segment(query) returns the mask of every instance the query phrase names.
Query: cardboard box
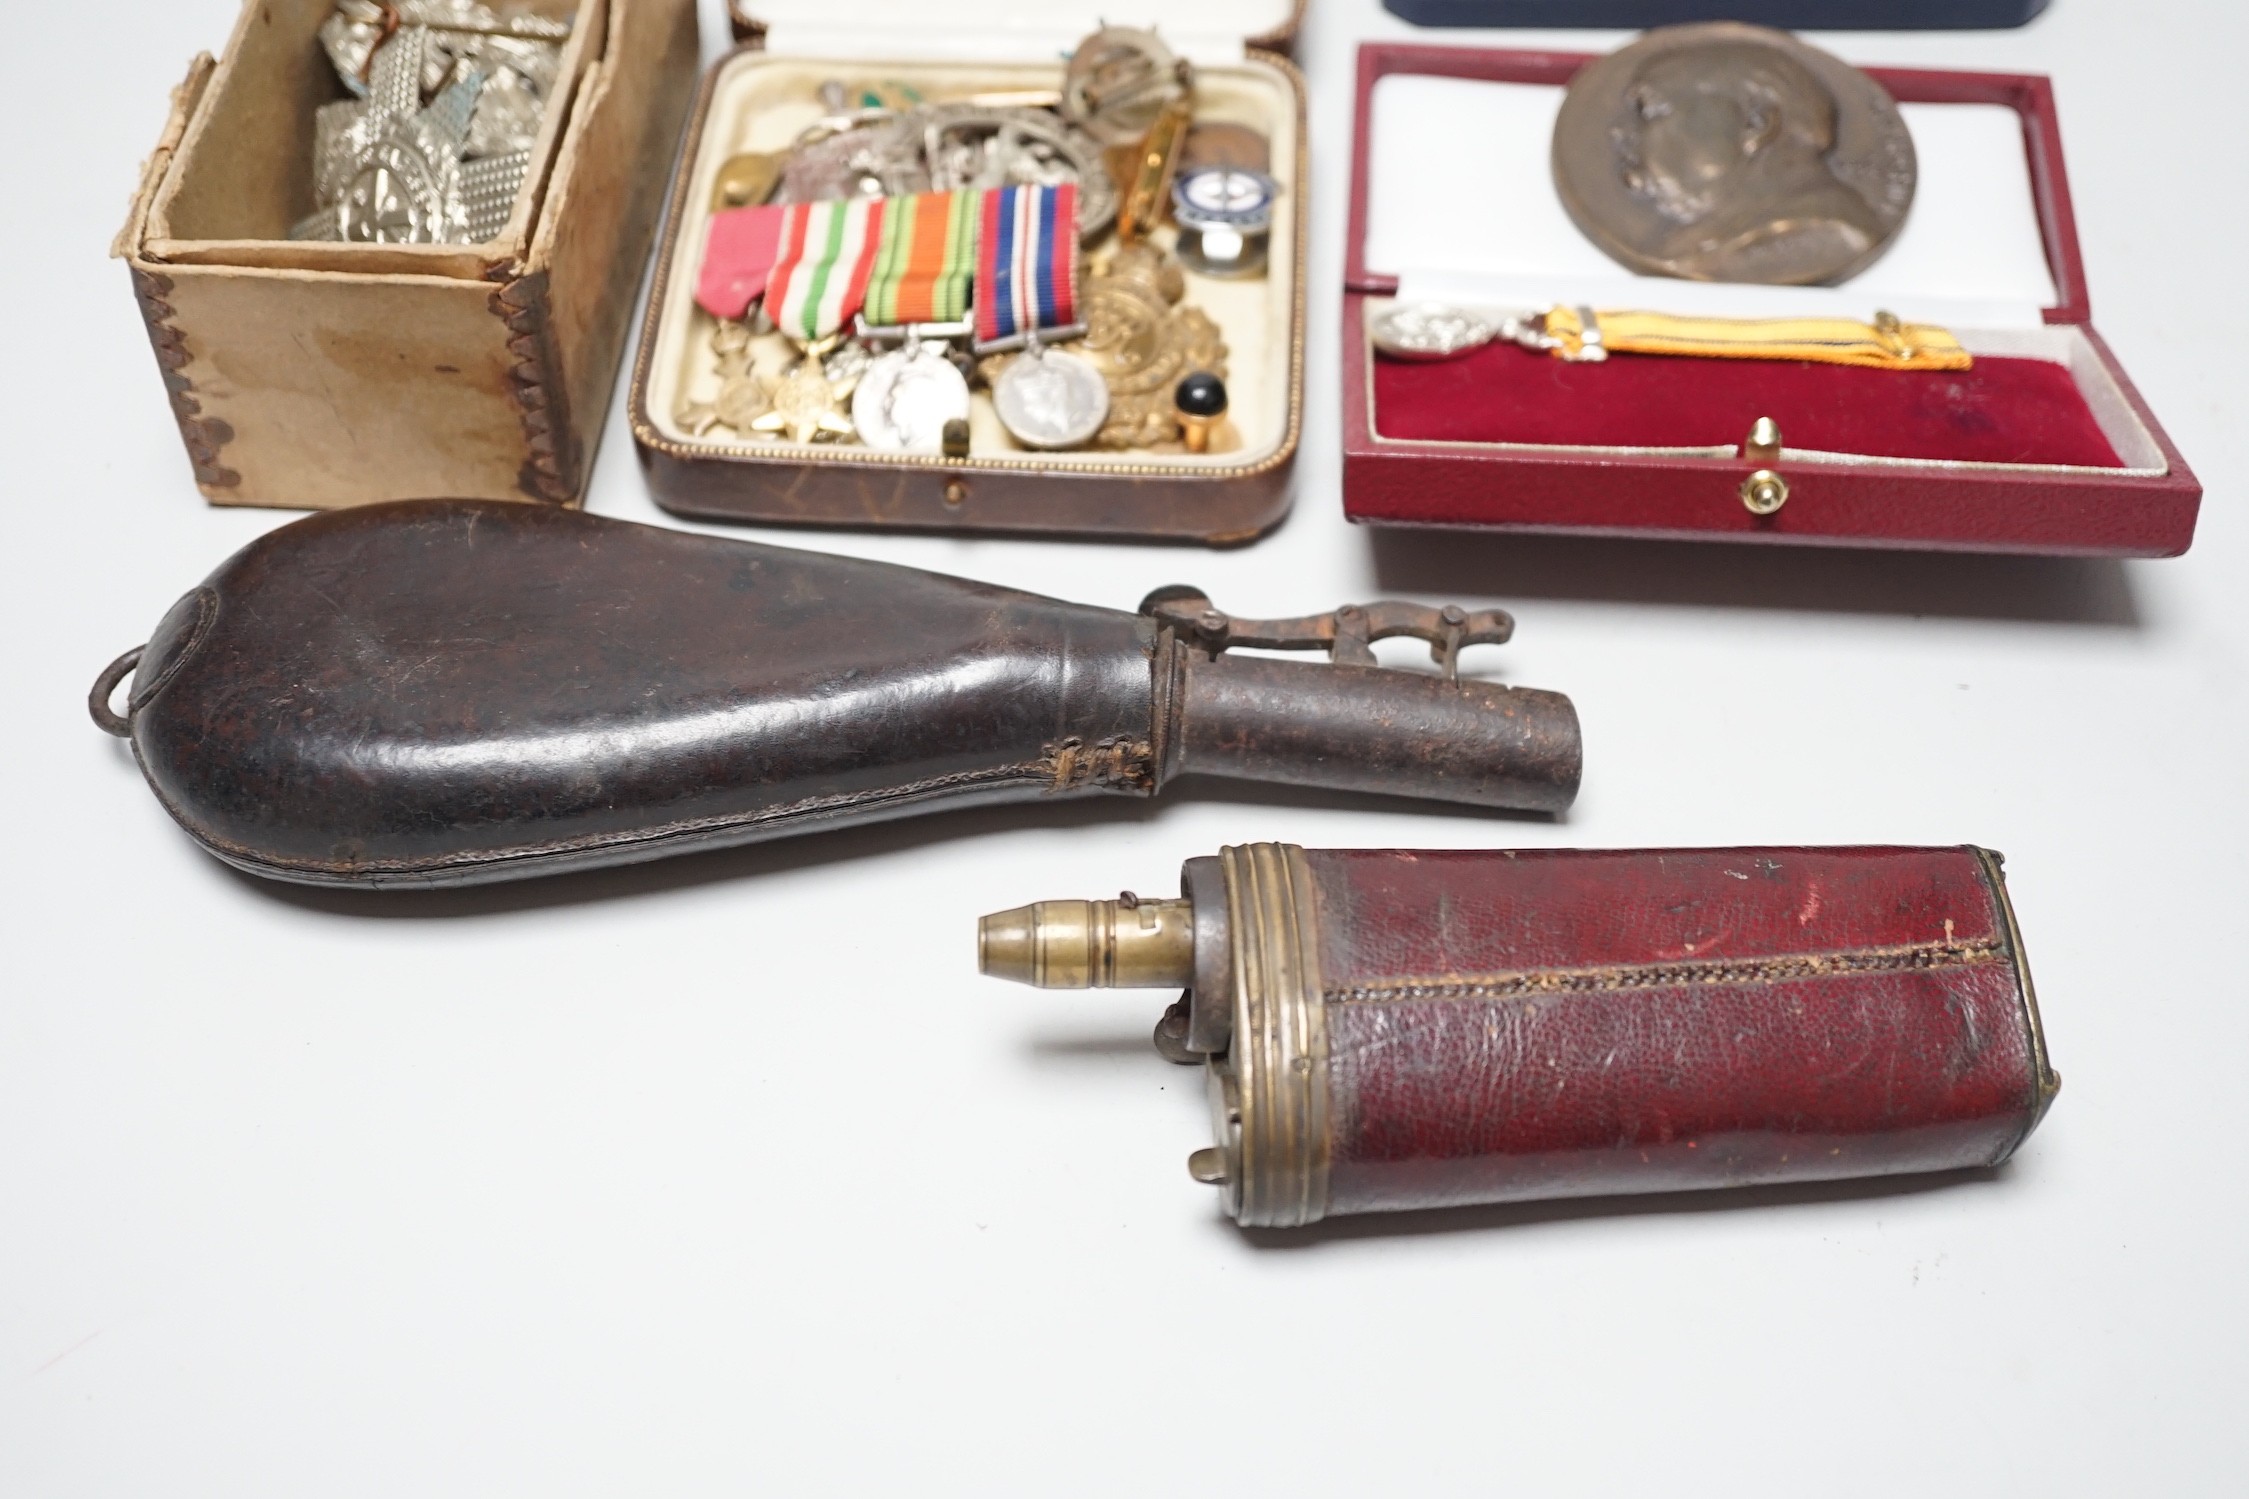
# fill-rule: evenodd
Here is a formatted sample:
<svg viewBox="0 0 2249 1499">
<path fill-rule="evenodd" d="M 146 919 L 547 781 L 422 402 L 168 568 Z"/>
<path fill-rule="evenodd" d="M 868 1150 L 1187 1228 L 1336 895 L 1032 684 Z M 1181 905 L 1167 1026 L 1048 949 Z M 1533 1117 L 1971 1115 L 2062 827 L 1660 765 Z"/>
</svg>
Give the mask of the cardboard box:
<svg viewBox="0 0 2249 1499">
<path fill-rule="evenodd" d="M 438 495 L 575 504 L 583 495 L 616 376 L 630 312 L 699 56 L 694 0 L 540 0 L 540 10 L 576 20 L 530 173 L 508 226 L 493 243 L 470 246 L 291 243 L 287 228 L 313 209 L 311 150 L 313 111 L 341 94 L 316 36 L 333 0 L 248 0 L 222 61 L 200 56 L 192 66 L 119 238 L 199 487 L 216 504 L 323 508 Z"/>
<path fill-rule="evenodd" d="M 1842 289 L 1728 287 L 1633 276 L 1602 259 L 1567 222 L 1551 187 L 1547 139 L 1561 92 L 1587 56 L 1372 45 L 1361 51 L 1345 320 L 1345 503 L 1350 518 L 1368 523 L 2043 554 L 2166 556 L 2191 545 L 2202 489 L 2092 324 L 2050 83 L 2035 77 L 1875 69 L 1916 134 L 1922 186 L 1903 236 L 1884 258 Z M 1569 365 L 1505 344 L 1446 365 L 1408 365 L 1376 356 L 1369 321 L 1395 299 L 1557 303 L 1745 316 L 1786 315 L 1800 292 L 1828 299 L 1813 306 L 1869 320 L 1881 309 L 1950 327 L 1977 357 L 1976 370 L 1946 377 L 1817 365 L 1622 356 L 1601 365 Z M 1754 514 L 1744 497 L 1749 476 L 1770 468 L 1787 482 L 1786 502 L 1772 514 Z M 1461 136 L 1443 170 L 1424 167 L 1414 140 L 1434 118 Z M 1753 461 L 1745 439 L 1761 416 L 1780 425 L 1780 458 Z M 1477 195 L 1434 203 L 1467 170 Z"/>
</svg>

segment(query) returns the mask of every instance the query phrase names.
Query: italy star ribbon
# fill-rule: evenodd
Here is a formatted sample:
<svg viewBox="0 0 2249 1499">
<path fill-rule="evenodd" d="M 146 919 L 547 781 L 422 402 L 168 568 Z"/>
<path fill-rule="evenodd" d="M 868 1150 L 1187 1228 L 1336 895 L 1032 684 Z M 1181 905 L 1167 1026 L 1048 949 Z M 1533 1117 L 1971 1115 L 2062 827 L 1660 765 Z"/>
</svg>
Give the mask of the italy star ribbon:
<svg viewBox="0 0 2249 1499">
<path fill-rule="evenodd" d="M 863 307 L 893 200 L 861 199 L 786 205 L 780 230 L 778 257 L 765 294 L 767 312 L 781 332 L 800 342 L 817 342 L 842 330 Z"/>
</svg>

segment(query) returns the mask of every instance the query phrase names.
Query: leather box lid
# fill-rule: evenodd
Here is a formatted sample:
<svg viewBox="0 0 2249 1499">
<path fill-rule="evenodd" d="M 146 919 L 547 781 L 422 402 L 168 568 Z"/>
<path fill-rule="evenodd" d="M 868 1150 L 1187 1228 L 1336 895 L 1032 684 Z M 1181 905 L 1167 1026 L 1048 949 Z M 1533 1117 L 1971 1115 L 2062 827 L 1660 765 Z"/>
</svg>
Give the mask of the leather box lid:
<svg viewBox="0 0 2249 1499">
<path fill-rule="evenodd" d="M 1137 10 L 1077 2 L 1028 6 L 1006 0 L 978 0 L 936 8 L 914 3 L 890 4 L 860 0 L 841 6 L 816 0 L 728 0 L 736 40 L 825 55 L 854 55 L 874 50 L 903 56 L 980 55 L 989 57 L 1052 56 L 1103 24 L 1153 26 L 1185 54 L 1200 59 L 1237 55 L 1241 47 L 1292 54 L 1308 0 L 1205 0 L 1201 3 L 1146 4 Z"/>
</svg>

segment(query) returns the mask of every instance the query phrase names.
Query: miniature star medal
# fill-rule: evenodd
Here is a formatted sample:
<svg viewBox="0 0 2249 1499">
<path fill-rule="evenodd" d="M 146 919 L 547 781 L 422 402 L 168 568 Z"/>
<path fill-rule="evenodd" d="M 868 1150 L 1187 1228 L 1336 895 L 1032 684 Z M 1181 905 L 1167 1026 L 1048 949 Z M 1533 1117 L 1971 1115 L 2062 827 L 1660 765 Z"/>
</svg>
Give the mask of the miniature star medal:
<svg viewBox="0 0 2249 1499">
<path fill-rule="evenodd" d="M 721 386 L 715 398 L 708 401 L 683 400 L 676 415 L 680 426 L 695 437 L 705 437 L 716 427 L 724 425 L 743 435 L 749 433 L 752 422 L 772 408 L 765 386 L 751 372 L 751 331 L 744 322 L 720 319 L 712 333 L 711 345 Z"/>
<path fill-rule="evenodd" d="M 829 379 L 822 363 L 823 346 L 817 343 L 807 348 L 803 361 L 767 386 L 772 408 L 749 424 L 752 432 L 776 436 L 797 444 L 811 444 L 826 438 L 851 437 L 856 430 L 840 404 L 850 393 Z"/>
</svg>

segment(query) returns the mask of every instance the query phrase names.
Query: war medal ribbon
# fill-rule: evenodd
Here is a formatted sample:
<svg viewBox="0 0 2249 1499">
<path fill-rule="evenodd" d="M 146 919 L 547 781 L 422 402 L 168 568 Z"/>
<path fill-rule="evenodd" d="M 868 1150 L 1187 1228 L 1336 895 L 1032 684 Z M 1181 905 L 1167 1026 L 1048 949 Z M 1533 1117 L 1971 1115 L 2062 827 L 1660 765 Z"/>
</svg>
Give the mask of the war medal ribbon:
<svg viewBox="0 0 2249 1499">
<path fill-rule="evenodd" d="M 1077 185 L 1067 183 L 1044 187 L 1022 186 L 989 190 L 984 196 L 976 297 L 977 336 L 980 343 L 992 344 L 1021 338 L 1038 331 L 1073 327 L 1078 321 L 1077 284 L 1079 250 Z"/>
<path fill-rule="evenodd" d="M 987 191 L 982 207 L 982 243 L 979 249 L 975 317 L 979 354 L 1022 349 L 992 382 L 993 403 L 1000 420 L 1017 443 L 1036 450 L 1071 450 L 1094 440 L 1106 426 L 1112 404 L 1107 382 L 1099 367 L 1085 358 L 1051 347 L 1054 342 L 1083 335 L 1078 302 L 1078 189 L 1073 183 L 1053 186 L 1016 186 Z"/>
</svg>

